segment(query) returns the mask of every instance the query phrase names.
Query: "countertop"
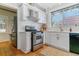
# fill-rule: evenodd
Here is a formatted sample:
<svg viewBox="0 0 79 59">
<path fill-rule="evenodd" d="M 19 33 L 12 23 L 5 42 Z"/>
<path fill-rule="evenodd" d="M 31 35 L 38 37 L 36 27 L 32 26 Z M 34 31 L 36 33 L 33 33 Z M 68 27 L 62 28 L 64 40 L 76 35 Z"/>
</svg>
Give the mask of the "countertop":
<svg viewBox="0 0 79 59">
<path fill-rule="evenodd" d="M 55 31 L 45 31 L 48 32 L 59 33 L 79 33 L 79 30 L 78 32 L 74 31 L 74 32 L 62 31 L 57 31 L 59 32 Z"/>
</svg>

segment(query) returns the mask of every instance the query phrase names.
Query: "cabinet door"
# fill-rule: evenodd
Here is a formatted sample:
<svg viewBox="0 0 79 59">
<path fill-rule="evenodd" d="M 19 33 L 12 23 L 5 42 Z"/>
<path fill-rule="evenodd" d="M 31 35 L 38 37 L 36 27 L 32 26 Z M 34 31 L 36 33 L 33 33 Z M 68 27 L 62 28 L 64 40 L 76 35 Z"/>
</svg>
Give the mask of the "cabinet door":
<svg viewBox="0 0 79 59">
<path fill-rule="evenodd" d="M 21 50 L 25 52 L 30 52 L 31 48 L 31 32 L 21 32 L 20 35 L 20 39 L 21 41 L 20 42 L 21 46 Z"/>
<path fill-rule="evenodd" d="M 50 45 L 55 46 L 57 46 L 58 43 L 56 42 L 58 41 L 57 38 L 57 34 L 55 33 L 47 32 L 46 34 L 46 38 L 45 42 Z"/>
<path fill-rule="evenodd" d="M 39 13 L 38 17 L 39 15 L 39 23 L 46 23 L 46 17 L 44 13 L 40 12 Z"/>
<path fill-rule="evenodd" d="M 46 44 L 50 44 L 51 40 L 50 39 L 50 33 L 46 32 L 45 35 L 45 42 Z"/>
<path fill-rule="evenodd" d="M 21 11 L 23 19 L 23 20 L 27 20 L 26 19 L 29 15 L 29 10 L 27 5 L 24 4 L 20 7 L 22 7 L 22 13 Z"/>
<path fill-rule="evenodd" d="M 49 43 L 53 46 L 57 47 L 58 43 L 58 41 L 57 37 L 58 33 L 52 33 L 50 34 L 51 38 L 51 43 Z"/>
<path fill-rule="evenodd" d="M 31 49 L 31 32 L 26 32 L 26 50 L 29 52 Z"/>
<path fill-rule="evenodd" d="M 58 46 L 58 47 L 67 51 L 69 51 L 69 34 L 67 33 L 60 33 L 59 37 Z"/>
<path fill-rule="evenodd" d="M 21 47 L 20 49 L 23 51 L 26 51 L 26 36 L 25 38 L 26 34 L 24 32 L 20 32 L 19 35 L 20 35 L 19 38 L 20 43 Z"/>
</svg>

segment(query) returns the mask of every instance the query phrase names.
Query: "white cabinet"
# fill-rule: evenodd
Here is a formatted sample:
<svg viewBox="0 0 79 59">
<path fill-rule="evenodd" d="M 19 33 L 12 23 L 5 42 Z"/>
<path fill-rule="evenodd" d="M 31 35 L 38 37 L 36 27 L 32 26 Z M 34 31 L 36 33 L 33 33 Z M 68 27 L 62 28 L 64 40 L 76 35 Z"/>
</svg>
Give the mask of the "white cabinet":
<svg viewBox="0 0 79 59">
<path fill-rule="evenodd" d="M 57 34 L 55 32 L 54 34 L 50 33 L 50 40 L 51 40 L 50 44 L 56 46 L 57 46 L 58 43 L 56 42 L 58 41 L 57 38 Z"/>
<path fill-rule="evenodd" d="M 41 12 L 39 12 L 39 23 L 46 23 L 46 17 L 45 13 Z"/>
<path fill-rule="evenodd" d="M 45 40 L 46 44 L 52 45 L 56 47 L 58 47 L 58 40 L 59 42 L 58 35 L 60 34 L 56 33 L 47 32 L 45 37 L 47 38 Z"/>
<path fill-rule="evenodd" d="M 27 53 L 31 51 L 31 32 L 21 32 L 20 34 L 21 38 L 20 36 L 21 46 L 21 48 L 20 48 L 23 52 Z"/>
<path fill-rule="evenodd" d="M 46 13 L 41 10 L 28 4 L 21 4 L 19 7 L 19 12 L 20 10 L 19 14 L 20 13 L 21 20 L 27 20 L 28 19 L 35 22 L 40 22 L 45 23 L 46 21 L 44 20 L 46 20 L 45 16 L 47 16 L 44 14 Z"/>
<path fill-rule="evenodd" d="M 27 18 L 28 15 L 29 17 L 29 10 L 27 5 L 23 4 L 21 4 L 19 8 L 20 12 L 21 17 L 20 15 L 21 19 L 22 18 L 21 20 L 26 20 Z"/>
<path fill-rule="evenodd" d="M 51 38 L 51 45 L 54 45 L 52 46 L 58 47 L 59 43 L 58 45 L 59 38 L 58 35 L 60 34 L 58 33 L 52 33 L 51 36 L 52 40 Z"/>
<path fill-rule="evenodd" d="M 50 44 L 51 41 L 50 38 L 51 37 L 49 33 L 45 32 L 45 42 L 46 44 Z M 49 35 L 49 36 L 48 37 L 48 35 Z"/>
<path fill-rule="evenodd" d="M 23 4 L 23 12 L 22 10 L 23 14 L 23 18 L 25 18 L 26 19 L 29 14 L 28 10 L 28 6 Z"/>
<path fill-rule="evenodd" d="M 51 45 L 64 50 L 69 51 L 69 33 L 57 33 L 53 32 L 55 33 L 51 32 L 47 32 L 45 36 L 45 43 L 49 45 Z"/>
<path fill-rule="evenodd" d="M 57 38 L 56 39 L 56 34 L 55 33 L 47 32 L 46 31 L 45 39 L 45 43 L 47 43 L 47 44 L 56 46 Z"/>
<path fill-rule="evenodd" d="M 59 34 L 59 38 L 58 45 L 59 43 L 58 47 L 60 47 L 62 49 L 69 51 L 69 33 L 61 33 Z"/>
<path fill-rule="evenodd" d="M 33 10 L 29 8 L 29 9 L 28 13 L 29 11 L 29 16 L 27 18 L 32 21 L 34 22 L 38 22 L 39 18 L 38 17 L 39 13 L 38 15 L 38 11 Z"/>
<path fill-rule="evenodd" d="M 27 44 L 26 49 L 27 51 L 31 51 L 31 32 L 26 32 L 26 46 Z"/>
</svg>

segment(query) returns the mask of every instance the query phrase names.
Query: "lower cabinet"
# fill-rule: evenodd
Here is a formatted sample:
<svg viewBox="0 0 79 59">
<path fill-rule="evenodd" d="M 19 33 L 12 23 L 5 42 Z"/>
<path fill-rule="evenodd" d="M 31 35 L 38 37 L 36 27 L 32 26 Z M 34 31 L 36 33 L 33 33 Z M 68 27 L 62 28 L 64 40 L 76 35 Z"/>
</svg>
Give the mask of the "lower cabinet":
<svg viewBox="0 0 79 59">
<path fill-rule="evenodd" d="M 69 51 L 69 34 L 67 33 L 61 33 L 57 32 L 59 33 L 55 32 L 57 33 L 53 32 L 55 33 L 51 32 L 46 32 L 45 35 L 45 43 L 49 45 L 51 45 L 60 49 L 64 50 Z"/>
<path fill-rule="evenodd" d="M 64 50 L 69 51 L 69 33 L 59 33 L 59 38 L 58 43 L 58 47 Z"/>
<path fill-rule="evenodd" d="M 45 41 L 46 39 L 45 43 L 49 45 L 51 45 L 57 47 L 58 47 L 58 43 L 59 39 L 57 39 L 58 37 L 57 38 L 58 34 L 58 33 L 46 32 L 45 38 L 46 36 Z"/>
<path fill-rule="evenodd" d="M 27 53 L 31 51 L 31 32 L 21 32 L 20 35 L 20 42 L 21 48 L 20 48 L 23 52 Z"/>
</svg>

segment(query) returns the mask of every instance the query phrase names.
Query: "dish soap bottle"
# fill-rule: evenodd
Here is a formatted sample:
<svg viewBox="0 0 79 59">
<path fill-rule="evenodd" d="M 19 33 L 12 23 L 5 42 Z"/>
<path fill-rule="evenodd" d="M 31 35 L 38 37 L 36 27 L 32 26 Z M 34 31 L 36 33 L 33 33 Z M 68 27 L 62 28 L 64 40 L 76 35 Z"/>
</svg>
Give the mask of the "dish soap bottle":
<svg viewBox="0 0 79 59">
<path fill-rule="evenodd" d="M 72 28 L 70 28 L 70 32 L 72 32 Z"/>
</svg>

